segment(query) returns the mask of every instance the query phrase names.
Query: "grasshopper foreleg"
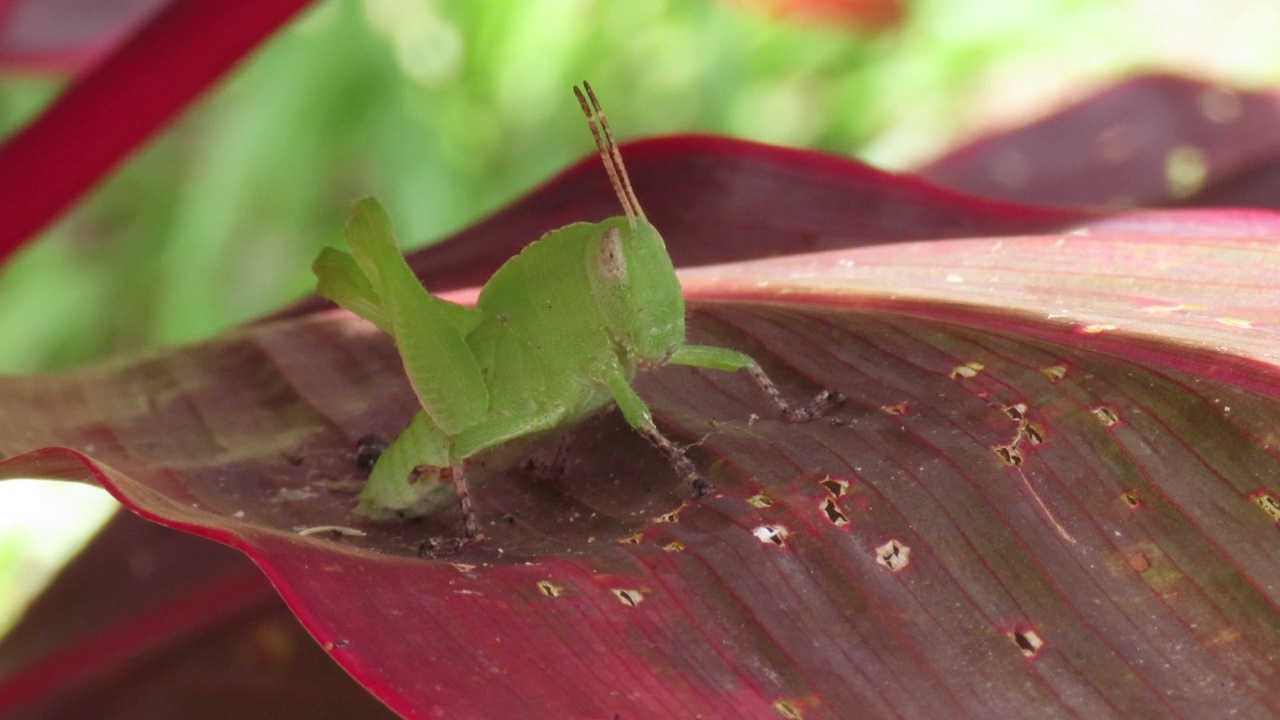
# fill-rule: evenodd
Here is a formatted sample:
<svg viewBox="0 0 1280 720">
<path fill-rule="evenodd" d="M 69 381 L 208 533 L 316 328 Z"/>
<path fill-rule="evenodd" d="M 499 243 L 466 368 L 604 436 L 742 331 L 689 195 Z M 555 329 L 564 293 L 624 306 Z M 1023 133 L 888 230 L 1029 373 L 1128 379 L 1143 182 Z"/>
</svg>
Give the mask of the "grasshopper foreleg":
<svg viewBox="0 0 1280 720">
<path fill-rule="evenodd" d="M 712 491 L 712 486 L 701 478 L 691 460 L 685 455 L 683 451 L 658 431 L 652 424 L 637 426 L 635 429 L 666 457 L 682 480 L 692 488 L 696 497 L 703 497 Z"/>
</svg>

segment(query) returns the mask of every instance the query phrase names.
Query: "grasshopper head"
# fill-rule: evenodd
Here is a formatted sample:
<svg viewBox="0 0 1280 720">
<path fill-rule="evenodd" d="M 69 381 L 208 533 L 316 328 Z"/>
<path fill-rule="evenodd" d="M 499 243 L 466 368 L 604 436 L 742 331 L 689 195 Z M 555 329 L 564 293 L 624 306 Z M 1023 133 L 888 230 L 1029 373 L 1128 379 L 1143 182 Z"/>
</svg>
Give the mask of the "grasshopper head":
<svg viewBox="0 0 1280 720">
<path fill-rule="evenodd" d="M 594 293 L 616 349 L 627 365 L 662 365 L 683 344 L 685 337 L 685 311 L 681 287 L 661 236 L 651 224 L 642 220 L 633 224 L 625 217 L 616 217 L 599 224 L 600 234 L 591 247 L 592 258 L 588 258 L 589 274 Z"/>
</svg>

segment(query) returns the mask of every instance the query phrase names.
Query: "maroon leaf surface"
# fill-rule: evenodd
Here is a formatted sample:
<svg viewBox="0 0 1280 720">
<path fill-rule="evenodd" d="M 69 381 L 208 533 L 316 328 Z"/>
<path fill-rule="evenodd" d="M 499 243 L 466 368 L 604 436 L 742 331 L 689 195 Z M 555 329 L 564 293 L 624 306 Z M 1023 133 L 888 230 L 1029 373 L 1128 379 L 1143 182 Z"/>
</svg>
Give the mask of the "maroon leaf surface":
<svg viewBox="0 0 1280 720">
<path fill-rule="evenodd" d="M 1250 91 L 1173 76 L 1151 75 L 1130 78 L 1031 124 L 988 136 L 952 151 L 919 171 L 921 176 L 948 187 L 991 198 L 1048 205 L 1120 207 L 1166 205 L 1280 207 L 1274 181 L 1280 156 L 1280 99 L 1274 91 Z"/>
<path fill-rule="evenodd" d="M 6 718 L 114 718 L 134 720 L 149 718 L 391 718 L 388 710 L 341 671 L 307 635 L 258 570 L 244 555 L 194 536 L 176 532 L 123 513 L 116 516 L 85 551 L 63 571 L 0 646 L 0 672 L 9 679 L 0 689 L 0 715 Z"/>
<path fill-rule="evenodd" d="M 797 426 L 773 420 L 746 377 L 672 367 L 644 375 L 637 385 L 662 427 L 682 443 L 718 492 L 690 502 L 673 472 L 612 410 L 543 448 L 482 460 L 472 470 L 486 541 L 463 551 L 418 557 L 430 535 L 455 534 L 461 524 L 448 496 L 445 509 L 425 522 L 375 525 L 351 514 L 363 477 L 354 459 L 355 440 L 370 432 L 394 436 L 415 408 L 387 338 L 339 311 L 265 322 L 198 345 L 61 374 L 0 380 L 0 474 L 100 482 L 142 516 L 241 548 L 257 562 L 321 646 L 367 688 L 408 717 L 1272 717 L 1280 635 L 1276 453 L 1270 447 L 1280 409 L 1274 360 L 1280 220 L 1268 213 L 1174 212 L 1092 221 L 1066 234 L 995 237 L 1027 216 L 954 197 L 958 239 L 868 244 L 859 227 L 841 231 L 828 202 L 771 204 L 792 184 L 785 173 L 743 173 L 720 191 L 754 199 L 757 222 L 776 229 L 781 251 L 819 237 L 822 247 L 859 247 L 687 271 L 692 339 L 752 352 L 792 398 L 835 386 L 852 398 L 828 419 Z M 903 227 L 930 215 L 931 194 L 827 159 L 839 207 L 893 208 Z M 727 252 L 739 235 L 707 229 L 749 226 L 737 213 L 752 202 L 699 205 L 660 224 L 677 256 L 687 242 Z M 522 232 L 573 211 L 571 194 L 562 203 L 513 207 L 489 223 L 486 236 L 507 241 L 500 218 Z"/>
</svg>

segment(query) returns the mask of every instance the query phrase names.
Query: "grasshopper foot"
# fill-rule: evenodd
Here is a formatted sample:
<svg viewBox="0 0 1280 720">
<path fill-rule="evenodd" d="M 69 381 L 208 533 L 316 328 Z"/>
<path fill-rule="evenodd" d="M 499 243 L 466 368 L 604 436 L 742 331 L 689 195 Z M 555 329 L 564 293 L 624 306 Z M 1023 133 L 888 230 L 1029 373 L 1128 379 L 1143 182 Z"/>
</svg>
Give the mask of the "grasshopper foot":
<svg viewBox="0 0 1280 720">
<path fill-rule="evenodd" d="M 819 393 L 804 407 L 796 408 L 787 403 L 776 385 L 759 366 L 753 365 L 746 368 L 753 380 L 774 406 L 785 421 L 797 423 L 811 421 L 820 417 L 843 402 L 847 397 L 839 391 L 828 389 Z"/>
<path fill-rule="evenodd" d="M 483 539 L 482 535 L 473 538 L 467 537 L 447 537 L 435 536 L 423 541 L 418 547 L 417 555 L 422 558 L 431 558 L 436 556 L 453 554 L 470 545 Z"/>
<path fill-rule="evenodd" d="M 431 557 L 441 554 L 450 554 L 456 552 L 469 545 L 484 540 L 467 485 L 463 463 L 457 462 L 446 468 L 439 468 L 441 481 L 453 481 L 459 500 L 460 509 L 463 517 L 463 537 L 431 537 L 421 543 L 417 551 L 418 557 Z M 420 466 L 415 472 L 422 470 L 426 466 Z"/>
<path fill-rule="evenodd" d="M 701 498 L 706 496 L 714 490 L 714 486 L 704 480 L 700 477 L 695 477 L 691 484 L 694 491 L 695 498 Z"/>
<path fill-rule="evenodd" d="M 379 435 L 372 433 L 362 436 L 357 442 L 355 456 L 357 465 L 366 472 L 372 471 L 378 459 L 388 449 L 388 443 Z"/>
<path fill-rule="evenodd" d="M 842 403 L 846 400 L 846 395 L 838 391 L 829 389 L 818 393 L 804 408 L 794 408 L 787 405 L 780 411 L 784 420 L 795 423 L 808 422 L 823 416 L 828 412 Z"/>
</svg>

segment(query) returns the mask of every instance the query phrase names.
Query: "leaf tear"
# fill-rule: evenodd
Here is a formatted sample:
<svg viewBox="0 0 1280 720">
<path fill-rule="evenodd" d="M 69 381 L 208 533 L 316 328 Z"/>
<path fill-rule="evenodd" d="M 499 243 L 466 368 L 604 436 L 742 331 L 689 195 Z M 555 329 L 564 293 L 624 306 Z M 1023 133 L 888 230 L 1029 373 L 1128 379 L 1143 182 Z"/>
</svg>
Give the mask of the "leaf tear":
<svg viewBox="0 0 1280 720">
<path fill-rule="evenodd" d="M 760 525 L 752 530 L 752 534 L 763 543 L 771 543 L 779 547 L 785 547 L 785 540 L 790 534 L 789 529 L 781 525 Z"/>
<path fill-rule="evenodd" d="M 1024 656 L 1030 658 L 1035 657 L 1043 646 L 1044 642 L 1035 630 L 1027 629 L 1029 630 L 1018 630 L 1008 633 L 1008 636 L 1020 650 Z"/>
<path fill-rule="evenodd" d="M 636 607 L 645 599 L 643 594 L 640 590 L 624 589 L 613 589 L 612 592 L 622 603 L 632 608 Z"/>
</svg>

